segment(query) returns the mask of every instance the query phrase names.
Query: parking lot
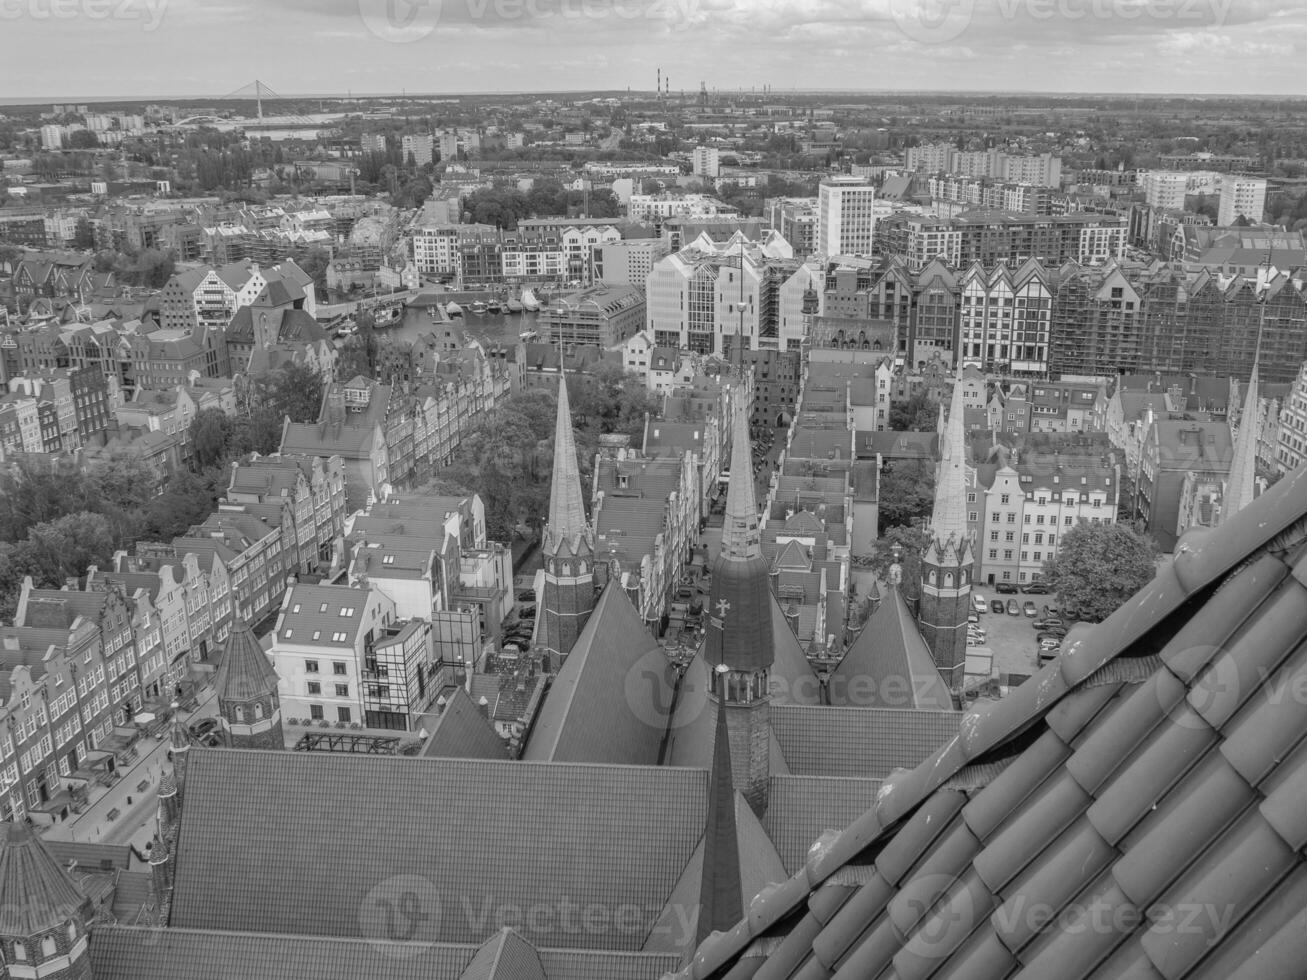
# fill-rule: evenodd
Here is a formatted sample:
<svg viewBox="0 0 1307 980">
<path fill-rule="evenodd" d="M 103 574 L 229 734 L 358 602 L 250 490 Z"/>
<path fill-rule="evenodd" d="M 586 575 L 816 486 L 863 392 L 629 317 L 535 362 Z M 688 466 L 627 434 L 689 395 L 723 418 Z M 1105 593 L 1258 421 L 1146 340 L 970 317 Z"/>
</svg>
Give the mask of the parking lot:
<svg viewBox="0 0 1307 980">
<path fill-rule="evenodd" d="M 977 594 L 983 596 L 987 606 L 995 599 L 1007 600 L 1016 599 L 1020 607 L 1028 600 L 1035 602 L 1038 614 L 1035 618 L 988 612 L 980 615 L 980 625 L 987 633 L 986 647 L 993 655 L 993 671 L 1000 674 L 1032 675 L 1038 671 L 1036 632 L 1031 624 L 1043 615 L 1043 607 L 1050 602 L 1049 596 L 1031 595 L 998 595 L 990 588 L 979 590 Z"/>
</svg>

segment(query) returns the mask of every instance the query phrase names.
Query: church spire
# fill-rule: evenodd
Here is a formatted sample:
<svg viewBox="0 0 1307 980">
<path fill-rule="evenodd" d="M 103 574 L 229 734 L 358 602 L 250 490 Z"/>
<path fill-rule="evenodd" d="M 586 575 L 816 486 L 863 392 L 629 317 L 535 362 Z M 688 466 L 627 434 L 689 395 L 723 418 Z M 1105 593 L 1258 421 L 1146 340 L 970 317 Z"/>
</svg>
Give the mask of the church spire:
<svg viewBox="0 0 1307 980">
<path fill-rule="evenodd" d="M 1223 524 L 1254 500 L 1257 448 L 1260 423 L 1258 371 L 1259 349 L 1251 373 L 1239 422 L 1239 427 L 1233 451 L 1232 461 L 1221 509 L 1220 520 Z"/>
<path fill-rule="evenodd" d="M 959 548 L 967 533 L 966 506 L 966 475 L 964 405 L 962 369 L 959 362 L 947 420 L 941 410 L 940 429 L 940 462 L 936 481 L 935 498 L 930 525 L 931 538 L 944 543 L 952 536 Z"/>
<path fill-rule="evenodd" d="M 714 931 L 728 931 L 742 918 L 744 914 L 738 839 L 735 809 L 735 795 L 726 711 L 718 709 L 715 729 L 713 761 L 710 776 L 707 819 L 704 835 L 703 859 L 699 898 L 699 911 L 696 926 L 696 948 Z"/>
<path fill-rule="evenodd" d="M 570 542 L 574 549 L 577 539 L 586 534 L 587 528 L 570 406 L 565 377 L 560 377 L 556 425 L 555 444 L 548 521 L 545 546 L 547 551 L 554 551 L 562 542 Z"/>
</svg>

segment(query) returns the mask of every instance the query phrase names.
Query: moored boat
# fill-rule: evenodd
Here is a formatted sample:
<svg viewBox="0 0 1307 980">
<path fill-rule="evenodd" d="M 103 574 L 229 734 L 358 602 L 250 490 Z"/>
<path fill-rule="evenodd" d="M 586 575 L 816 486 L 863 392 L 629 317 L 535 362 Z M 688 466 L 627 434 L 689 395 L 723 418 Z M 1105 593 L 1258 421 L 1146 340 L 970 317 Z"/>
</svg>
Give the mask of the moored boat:
<svg viewBox="0 0 1307 980">
<path fill-rule="evenodd" d="M 477 301 L 471 303 L 469 308 L 471 313 L 475 315 L 484 315 L 487 311 L 488 308 L 485 302 Z"/>
<path fill-rule="evenodd" d="M 521 302 L 524 309 L 528 311 L 537 311 L 541 308 L 541 304 L 531 289 L 524 289 L 521 295 Z"/>
<path fill-rule="evenodd" d="M 460 318 L 463 314 L 463 310 L 457 303 L 450 301 L 445 308 L 446 314 L 451 317 L 459 316 Z"/>
<path fill-rule="evenodd" d="M 509 298 L 506 303 L 506 308 L 509 313 L 520 313 L 525 309 L 524 305 L 518 300 Z"/>
</svg>

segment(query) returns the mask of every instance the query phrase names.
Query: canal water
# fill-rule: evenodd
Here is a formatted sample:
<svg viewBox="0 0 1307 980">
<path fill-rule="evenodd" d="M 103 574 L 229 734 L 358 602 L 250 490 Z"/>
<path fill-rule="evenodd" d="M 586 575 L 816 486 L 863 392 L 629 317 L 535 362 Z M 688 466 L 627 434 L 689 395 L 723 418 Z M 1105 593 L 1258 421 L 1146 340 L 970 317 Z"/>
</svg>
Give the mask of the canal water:
<svg viewBox="0 0 1307 980">
<path fill-rule="evenodd" d="M 467 335 L 485 343 L 514 343 L 518 341 L 522 332 L 537 329 L 535 323 L 537 314 L 532 312 L 488 314 L 475 315 L 465 308 L 463 317 L 453 317 L 453 322 L 460 323 Z M 411 343 L 440 325 L 422 308 L 407 308 L 398 326 L 377 331 L 378 336 Z"/>
</svg>

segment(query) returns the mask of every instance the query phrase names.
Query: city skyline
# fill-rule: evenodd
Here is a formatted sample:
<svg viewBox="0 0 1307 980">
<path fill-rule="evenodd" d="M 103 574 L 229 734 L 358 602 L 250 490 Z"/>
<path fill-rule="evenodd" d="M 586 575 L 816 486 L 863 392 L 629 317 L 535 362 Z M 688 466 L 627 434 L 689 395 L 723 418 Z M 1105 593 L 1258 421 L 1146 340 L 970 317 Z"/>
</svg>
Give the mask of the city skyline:
<svg viewBox="0 0 1307 980">
<path fill-rule="evenodd" d="M 858 4 L 764 0 L 353 0 L 200 3 L 196 0 L 8 0 L 0 9 L 0 48 L 10 72 L 0 99 L 87 98 L 97 92 L 123 98 L 218 97 L 259 76 L 280 92 L 485 94 L 535 91 L 652 91 L 659 71 L 673 93 L 698 91 L 701 82 L 724 93 L 770 86 L 779 91 L 951 91 L 1292 96 L 1302 92 L 1294 67 L 1307 43 L 1307 10 L 1286 0 L 865 0 Z M 149 67 L 149 81 L 125 82 L 124 64 Z M 197 58 L 196 38 L 219 57 Z M 62 57 L 49 58 L 52 43 Z"/>
</svg>

